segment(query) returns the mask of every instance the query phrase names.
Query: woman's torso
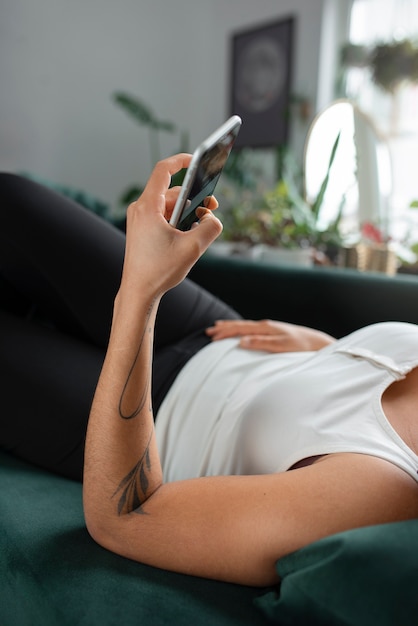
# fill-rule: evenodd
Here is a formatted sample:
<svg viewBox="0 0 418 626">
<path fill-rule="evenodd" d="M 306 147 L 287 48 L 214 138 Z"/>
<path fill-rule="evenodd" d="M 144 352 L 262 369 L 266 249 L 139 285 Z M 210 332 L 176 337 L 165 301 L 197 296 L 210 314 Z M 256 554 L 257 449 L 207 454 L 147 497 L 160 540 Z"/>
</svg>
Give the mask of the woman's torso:
<svg viewBox="0 0 418 626">
<path fill-rule="evenodd" d="M 418 458 L 397 433 L 383 412 L 381 401 L 382 395 L 392 382 L 403 379 L 418 363 L 418 327 L 401 323 L 381 323 L 364 328 L 317 352 L 305 353 L 270 354 L 245 351 L 239 348 L 236 340 L 225 340 L 206 347 L 187 364 L 172 387 L 158 414 L 156 429 L 166 481 L 205 475 L 232 474 L 263 474 L 284 471 L 306 458 L 340 452 L 357 452 L 385 458 L 417 478 Z"/>
</svg>

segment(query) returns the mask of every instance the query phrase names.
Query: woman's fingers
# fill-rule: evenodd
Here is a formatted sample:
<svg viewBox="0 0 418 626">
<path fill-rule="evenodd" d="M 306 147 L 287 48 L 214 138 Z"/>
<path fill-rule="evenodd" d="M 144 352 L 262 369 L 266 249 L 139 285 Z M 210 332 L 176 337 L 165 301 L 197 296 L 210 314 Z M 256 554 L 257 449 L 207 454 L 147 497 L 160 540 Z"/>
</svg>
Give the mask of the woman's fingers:
<svg viewBox="0 0 418 626">
<path fill-rule="evenodd" d="M 214 340 L 226 338 L 255 334 L 275 334 L 279 331 L 272 323 L 270 320 L 253 321 L 254 320 L 218 320 L 214 325 L 206 330 L 207 334 Z"/>
<path fill-rule="evenodd" d="M 178 197 L 180 192 L 181 186 L 177 186 L 171 188 L 167 190 L 166 195 L 166 215 L 167 220 L 170 220 L 173 211 Z M 212 211 L 216 210 L 218 208 L 219 204 L 217 200 L 214 196 L 208 196 L 202 208 L 206 208 Z"/>
<path fill-rule="evenodd" d="M 158 210 L 165 212 L 165 199 L 170 186 L 172 175 L 185 168 L 190 164 L 191 154 L 181 153 L 158 162 L 155 166 L 140 198 L 146 202 L 151 199 L 150 206 L 157 208 L 154 200 L 159 197 Z M 172 196 L 171 190 L 169 195 Z"/>
<path fill-rule="evenodd" d="M 174 187 L 167 190 L 165 201 L 166 199 L 165 216 L 168 221 L 169 221 L 171 217 L 173 211 L 180 191 L 180 187 Z"/>
<path fill-rule="evenodd" d="M 212 211 L 216 210 L 218 208 L 219 204 L 215 196 L 211 195 L 206 197 L 204 203 L 204 207 L 205 207 Z"/>
<path fill-rule="evenodd" d="M 284 352 L 315 351 L 322 348 L 335 340 L 331 336 L 318 330 L 285 322 L 270 320 L 251 321 L 247 320 L 220 320 L 206 331 L 213 341 L 236 337 L 240 338 L 239 346 L 252 350 L 260 350 L 277 353 Z"/>
<path fill-rule="evenodd" d="M 240 347 L 248 350 L 269 352 L 270 353 L 279 353 L 292 351 L 295 346 L 290 343 L 287 337 L 283 336 L 265 335 L 247 335 L 242 337 L 239 343 Z"/>
<path fill-rule="evenodd" d="M 159 296 L 183 280 L 193 265 L 222 230 L 222 224 L 210 211 L 217 205 L 215 198 L 208 203 L 209 208 L 199 207 L 196 212 L 200 222 L 190 231 L 182 232 L 167 223 L 173 210 L 180 188 L 169 188 L 172 174 L 188 165 L 191 157 L 186 154 L 180 154 L 161 161 L 156 165 L 140 198 L 128 207 L 127 216 L 127 235 L 124 268 L 124 278 L 133 283 L 146 282 L 146 288 L 152 290 Z"/>
<path fill-rule="evenodd" d="M 199 221 L 187 234 L 196 238 L 202 247 L 200 254 L 219 236 L 222 231 L 222 223 L 213 214 L 211 209 L 200 207 L 196 211 Z"/>
</svg>

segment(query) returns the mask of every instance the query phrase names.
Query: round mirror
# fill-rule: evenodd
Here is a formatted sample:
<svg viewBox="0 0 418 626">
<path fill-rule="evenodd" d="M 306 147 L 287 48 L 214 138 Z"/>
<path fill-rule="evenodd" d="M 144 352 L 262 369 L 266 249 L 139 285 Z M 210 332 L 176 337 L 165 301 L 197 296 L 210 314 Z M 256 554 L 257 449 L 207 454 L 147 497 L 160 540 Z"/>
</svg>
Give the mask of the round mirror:
<svg viewBox="0 0 418 626">
<path fill-rule="evenodd" d="M 392 172 L 389 148 L 377 132 L 371 120 L 351 101 L 343 99 L 334 102 L 318 115 L 313 121 L 306 140 L 304 162 L 306 199 L 311 203 L 315 201 L 328 174 L 328 180 L 319 215 L 321 225 L 325 228 L 334 220 L 342 206 L 344 218 L 342 228 L 347 233 L 359 231 L 363 224 L 370 223 L 378 227 L 384 236 L 388 236 L 388 221 L 389 203 L 392 187 Z"/>
</svg>

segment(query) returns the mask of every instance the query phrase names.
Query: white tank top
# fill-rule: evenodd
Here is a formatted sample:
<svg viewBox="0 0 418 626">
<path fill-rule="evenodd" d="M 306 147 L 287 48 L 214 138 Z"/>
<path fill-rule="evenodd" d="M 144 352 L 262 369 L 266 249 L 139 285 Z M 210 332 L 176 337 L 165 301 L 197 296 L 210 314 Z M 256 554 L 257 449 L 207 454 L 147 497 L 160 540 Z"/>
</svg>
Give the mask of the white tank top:
<svg viewBox="0 0 418 626">
<path fill-rule="evenodd" d="M 284 471 L 307 457 L 339 452 L 364 453 L 390 461 L 406 471 L 418 481 L 418 456 L 406 445 L 387 420 L 381 406 L 382 393 L 391 383 L 402 378 L 418 364 L 418 326 L 405 323 L 387 322 L 363 328 L 317 352 L 275 354 L 247 351 L 239 348 L 234 338 L 211 343 L 191 359 L 179 374 L 159 410 L 156 422 L 156 432 L 165 480 L 169 481 L 209 475 L 262 474 Z"/>
</svg>

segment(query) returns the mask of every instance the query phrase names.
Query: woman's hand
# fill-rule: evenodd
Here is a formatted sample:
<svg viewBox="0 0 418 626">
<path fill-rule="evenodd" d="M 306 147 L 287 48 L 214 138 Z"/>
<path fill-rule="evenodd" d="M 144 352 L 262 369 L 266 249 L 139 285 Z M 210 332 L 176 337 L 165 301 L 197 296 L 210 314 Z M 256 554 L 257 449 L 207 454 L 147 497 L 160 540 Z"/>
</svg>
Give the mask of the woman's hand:
<svg viewBox="0 0 418 626">
<path fill-rule="evenodd" d="M 245 320 L 218 320 L 214 326 L 210 327 L 206 331 L 213 341 L 234 337 L 240 337 L 239 345 L 246 349 L 274 353 L 308 351 L 316 351 L 333 342 L 334 338 L 321 331 L 307 327 L 283 322 L 268 320 L 255 321 Z"/>
<path fill-rule="evenodd" d="M 128 207 L 127 218 L 127 233 L 125 259 L 122 280 L 122 286 L 128 283 L 129 287 L 139 288 L 144 292 L 158 297 L 183 280 L 193 265 L 212 242 L 222 232 L 222 226 L 219 220 L 213 216 L 212 212 L 217 206 L 216 200 L 212 197 L 208 208 L 199 208 L 199 223 L 189 231 L 183 232 L 168 224 L 179 192 L 179 188 L 169 189 L 171 176 L 190 163 L 191 155 L 179 154 L 161 161 L 156 165 L 140 198 Z"/>
</svg>

